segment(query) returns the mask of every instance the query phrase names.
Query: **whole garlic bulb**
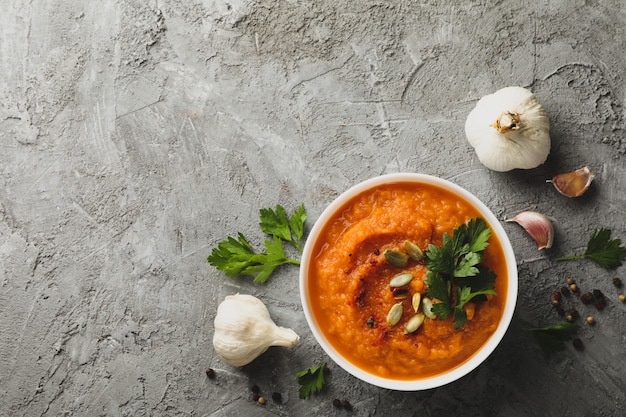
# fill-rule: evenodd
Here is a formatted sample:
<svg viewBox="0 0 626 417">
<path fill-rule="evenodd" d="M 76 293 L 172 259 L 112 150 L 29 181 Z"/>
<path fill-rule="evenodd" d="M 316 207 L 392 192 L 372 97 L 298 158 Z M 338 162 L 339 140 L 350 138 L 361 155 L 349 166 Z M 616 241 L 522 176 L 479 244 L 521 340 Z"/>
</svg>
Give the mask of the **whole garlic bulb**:
<svg viewBox="0 0 626 417">
<path fill-rule="evenodd" d="M 224 361 L 233 366 L 237 367 L 246 365 L 263 353 L 271 346 L 281 346 L 294 347 L 300 338 L 293 330 L 277 326 L 272 320 L 268 310 L 262 301 L 252 295 L 237 294 L 229 296 L 219 305 L 214 323 L 215 329 L 213 344 L 215 351 Z"/>
<path fill-rule="evenodd" d="M 525 169 L 535 168 L 545 162 L 550 151 L 549 121 L 545 111 L 532 92 L 522 87 L 514 86 L 504 88 L 481 98 L 466 120 L 465 129 L 466 136 L 469 142 L 474 148 L 479 159 L 487 168 L 497 171 L 507 171 L 518 168 Z"/>
</svg>

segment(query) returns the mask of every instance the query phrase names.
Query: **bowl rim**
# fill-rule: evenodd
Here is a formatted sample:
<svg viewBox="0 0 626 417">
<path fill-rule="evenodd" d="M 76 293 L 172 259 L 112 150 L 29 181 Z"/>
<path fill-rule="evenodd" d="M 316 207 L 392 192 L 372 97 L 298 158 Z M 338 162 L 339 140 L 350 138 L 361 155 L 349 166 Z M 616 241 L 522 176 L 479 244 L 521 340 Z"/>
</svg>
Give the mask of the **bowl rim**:
<svg viewBox="0 0 626 417">
<path fill-rule="evenodd" d="M 516 305 L 518 292 L 518 273 L 516 260 L 511 243 L 501 223 L 489 208 L 473 194 L 460 186 L 448 180 L 428 174 L 414 173 L 395 173 L 376 176 L 354 185 L 342 193 L 327 206 L 315 222 L 309 233 L 302 252 L 299 276 L 300 296 L 305 317 L 308 325 L 315 338 L 327 355 L 338 365 L 350 374 L 363 381 L 382 388 L 401 391 L 418 391 L 439 387 L 460 379 L 482 364 L 498 346 L 510 325 Z M 374 187 L 396 183 L 412 183 L 433 185 L 455 193 L 475 207 L 491 226 L 494 233 L 498 236 L 504 252 L 508 275 L 507 294 L 501 318 L 495 331 L 476 353 L 461 364 L 441 374 L 412 380 L 397 380 L 378 376 L 360 369 L 338 353 L 328 341 L 315 322 L 309 301 L 307 275 L 316 238 L 336 212 L 354 197 Z"/>
</svg>

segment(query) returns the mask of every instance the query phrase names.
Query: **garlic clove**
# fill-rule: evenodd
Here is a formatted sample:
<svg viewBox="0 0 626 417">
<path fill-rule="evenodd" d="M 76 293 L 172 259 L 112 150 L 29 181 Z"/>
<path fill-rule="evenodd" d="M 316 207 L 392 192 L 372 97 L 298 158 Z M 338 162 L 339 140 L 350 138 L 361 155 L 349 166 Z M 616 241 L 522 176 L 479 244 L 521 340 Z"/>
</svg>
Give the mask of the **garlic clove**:
<svg viewBox="0 0 626 417">
<path fill-rule="evenodd" d="M 578 197 L 584 194 L 591 184 L 594 178 L 594 174 L 590 170 L 588 166 L 585 166 L 574 171 L 556 175 L 551 180 L 547 180 L 547 182 L 552 183 L 559 193 L 569 197 Z"/>
<path fill-rule="evenodd" d="M 554 228 L 550 219 L 543 214 L 531 211 L 525 211 L 518 214 L 510 220 L 506 220 L 515 222 L 522 226 L 531 237 L 535 240 L 538 245 L 538 250 L 547 249 L 552 247 L 554 236 Z"/>
</svg>

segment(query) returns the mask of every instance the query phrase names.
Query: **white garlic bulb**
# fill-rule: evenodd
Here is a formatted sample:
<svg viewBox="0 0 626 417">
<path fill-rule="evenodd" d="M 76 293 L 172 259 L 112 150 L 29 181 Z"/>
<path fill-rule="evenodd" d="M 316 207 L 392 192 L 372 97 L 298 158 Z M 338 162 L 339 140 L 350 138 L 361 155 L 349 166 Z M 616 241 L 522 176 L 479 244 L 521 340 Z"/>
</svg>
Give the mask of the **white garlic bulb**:
<svg viewBox="0 0 626 417">
<path fill-rule="evenodd" d="M 263 353 L 271 346 L 281 346 L 294 347 L 300 338 L 293 330 L 277 326 L 272 320 L 268 310 L 262 301 L 252 295 L 237 294 L 229 296 L 219 305 L 214 323 L 215 329 L 213 344 L 215 351 L 226 363 L 237 367 L 246 365 Z"/>
<path fill-rule="evenodd" d="M 545 162 L 550 151 L 549 121 L 545 111 L 532 92 L 522 87 L 506 87 L 492 94 L 482 97 L 468 116 L 465 126 L 466 136 L 469 142 L 474 148 L 479 159 L 487 168 L 497 171 L 507 171 L 518 168 L 523 169 L 535 168 Z"/>
</svg>

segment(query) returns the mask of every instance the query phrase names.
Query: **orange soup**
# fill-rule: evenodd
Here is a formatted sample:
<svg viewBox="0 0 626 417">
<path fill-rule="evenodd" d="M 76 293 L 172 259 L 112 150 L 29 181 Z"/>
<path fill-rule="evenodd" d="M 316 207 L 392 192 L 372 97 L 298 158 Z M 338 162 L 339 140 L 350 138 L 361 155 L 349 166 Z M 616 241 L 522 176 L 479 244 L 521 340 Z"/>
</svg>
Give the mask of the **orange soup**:
<svg viewBox="0 0 626 417">
<path fill-rule="evenodd" d="M 502 315 L 507 289 L 507 273 L 504 251 L 496 235 L 492 233 L 482 262 L 497 275 L 495 287 L 498 296 L 488 296 L 486 301 L 471 303 L 466 308 L 468 319 L 465 325 L 455 331 L 451 317 L 444 320 L 427 318 L 415 333 L 405 334 L 405 324 L 414 314 L 410 296 L 402 301 L 404 311 L 399 323 L 393 326 L 387 324 L 386 318 L 390 308 L 399 302 L 400 297 L 392 292 L 389 283 L 399 272 L 410 272 L 414 277 L 406 289 L 411 293 L 418 292 L 425 296 L 427 267 L 423 264 L 411 260 L 404 268 L 391 265 L 383 255 L 386 250 L 403 250 L 405 241 L 409 240 L 424 250 L 431 244 L 441 246 L 444 232 L 452 236 L 453 230 L 473 218 L 481 217 L 477 209 L 459 196 L 433 185 L 409 183 L 398 183 L 378 186 L 364 192 L 345 204 L 334 216 L 323 231 L 315 245 L 309 272 L 310 299 L 314 317 L 327 340 L 345 358 L 359 368 L 381 377 L 408 380 L 423 378 L 442 373 L 458 366 L 471 357 L 495 331 Z"/>
</svg>

